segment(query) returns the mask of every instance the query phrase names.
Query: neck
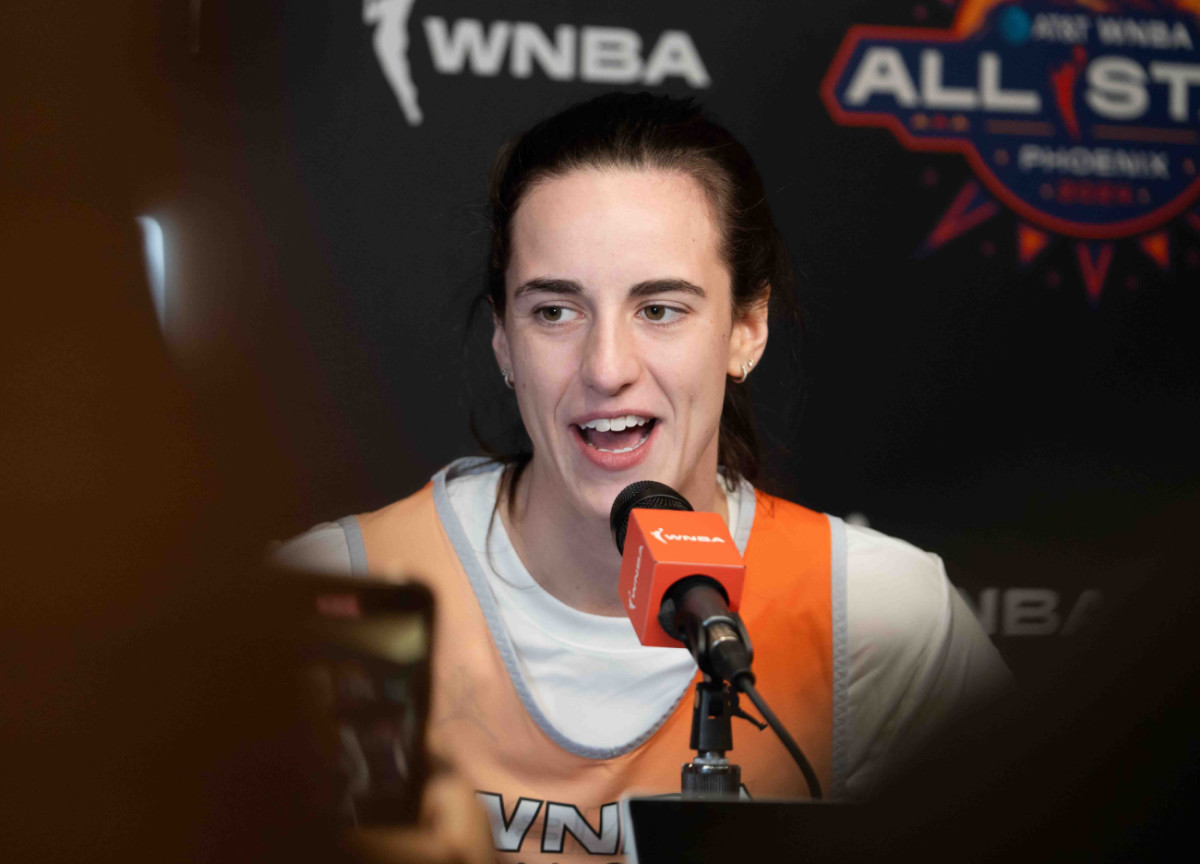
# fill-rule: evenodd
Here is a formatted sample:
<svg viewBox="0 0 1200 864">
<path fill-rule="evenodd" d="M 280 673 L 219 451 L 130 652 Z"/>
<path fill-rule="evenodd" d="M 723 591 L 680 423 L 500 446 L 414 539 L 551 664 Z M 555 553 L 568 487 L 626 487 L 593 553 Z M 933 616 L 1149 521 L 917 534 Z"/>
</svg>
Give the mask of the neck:
<svg viewBox="0 0 1200 864">
<path fill-rule="evenodd" d="M 587 613 L 612 616 L 624 615 L 617 588 L 621 559 L 612 539 L 607 517 L 581 513 L 557 491 L 558 487 L 540 477 L 536 461 L 528 466 L 514 488 L 502 489 L 499 505 L 499 513 L 516 552 L 534 580 L 546 591 L 568 606 Z M 697 510 L 717 512 L 728 524 L 728 514 L 724 492 L 717 482 L 714 471 L 712 484 L 704 487 L 708 495 L 693 493 L 689 498 Z"/>
</svg>

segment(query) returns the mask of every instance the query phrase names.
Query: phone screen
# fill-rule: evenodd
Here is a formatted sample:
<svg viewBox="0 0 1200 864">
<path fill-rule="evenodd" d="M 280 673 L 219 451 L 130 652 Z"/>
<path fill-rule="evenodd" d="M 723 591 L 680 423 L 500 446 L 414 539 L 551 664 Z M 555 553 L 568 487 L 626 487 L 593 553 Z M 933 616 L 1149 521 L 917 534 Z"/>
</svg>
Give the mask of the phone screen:
<svg viewBox="0 0 1200 864">
<path fill-rule="evenodd" d="M 304 701 L 311 714 L 311 729 L 322 775 L 318 784 L 325 800 L 345 826 L 410 822 L 415 820 L 426 775 L 425 730 L 429 704 L 432 601 L 428 590 L 417 584 L 396 585 L 360 580 L 288 576 L 288 591 L 307 608 L 300 621 L 298 676 Z"/>
</svg>

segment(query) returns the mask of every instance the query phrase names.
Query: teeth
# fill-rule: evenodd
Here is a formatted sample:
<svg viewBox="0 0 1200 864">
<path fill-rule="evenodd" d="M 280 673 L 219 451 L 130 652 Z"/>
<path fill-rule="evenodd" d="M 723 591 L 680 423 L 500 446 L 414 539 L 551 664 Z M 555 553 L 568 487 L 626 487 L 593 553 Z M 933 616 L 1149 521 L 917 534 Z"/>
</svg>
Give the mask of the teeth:
<svg viewBox="0 0 1200 864">
<path fill-rule="evenodd" d="M 646 430 L 642 435 L 642 439 L 633 446 L 629 446 L 629 448 L 623 448 L 619 450 L 611 450 L 607 448 L 600 448 L 588 440 L 587 436 L 583 436 L 583 442 L 593 449 L 602 452 L 611 452 L 611 454 L 623 454 L 623 452 L 632 452 L 648 441 L 650 437 L 650 430 Z M 643 420 L 642 424 L 633 424 L 636 426 L 641 426 L 646 425 Z M 583 428 L 594 428 L 589 425 Z"/>
<path fill-rule="evenodd" d="M 638 427 L 646 427 L 653 419 L 636 415 L 626 415 L 613 418 L 599 418 L 580 425 L 581 430 L 594 430 L 602 432 L 614 431 L 619 432 Z M 651 430 L 647 428 L 635 445 L 620 449 L 609 449 L 595 446 L 586 434 L 582 435 L 587 445 L 601 452 L 619 454 L 628 453 L 643 446 L 649 438 Z"/>
<path fill-rule="evenodd" d="M 582 429 L 593 429 L 604 432 L 609 431 L 620 431 L 637 426 L 643 426 L 649 422 L 649 418 L 636 415 L 627 415 L 622 417 L 608 418 L 599 418 L 580 425 Z"/>
<path fill-rule="evenodd" d="M 646 432 L 638 443 L 630 447 L 614 450 L 603 448 L 593 448 L 602 452 L 620 454 L 631 452 L 639 448 L 645 444 L 649 437 L 649 432 Z M 589 443 L 589 446 L 594 446 Z"/>
</svg>

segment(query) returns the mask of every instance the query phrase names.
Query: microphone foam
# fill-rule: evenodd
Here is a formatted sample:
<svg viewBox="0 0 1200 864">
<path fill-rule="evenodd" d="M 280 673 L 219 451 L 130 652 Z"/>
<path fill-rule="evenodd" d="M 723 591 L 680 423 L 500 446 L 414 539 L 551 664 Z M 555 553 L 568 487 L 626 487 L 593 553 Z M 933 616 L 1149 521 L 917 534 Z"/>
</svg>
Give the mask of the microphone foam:
<svg viewBox="0 0 1200 864">
<path fill-rule="evenodd" d="M 626 534 L 631 511 L 635 508 L 680 511 L 693 511 L 692 506 L 681 494 L 667 485 L 653 481 L 646 480 L 633 483 L 624 488 L 615 499 L 610 512 L 610 529 L 619 552 L 623 554 Z"/>
</svg>

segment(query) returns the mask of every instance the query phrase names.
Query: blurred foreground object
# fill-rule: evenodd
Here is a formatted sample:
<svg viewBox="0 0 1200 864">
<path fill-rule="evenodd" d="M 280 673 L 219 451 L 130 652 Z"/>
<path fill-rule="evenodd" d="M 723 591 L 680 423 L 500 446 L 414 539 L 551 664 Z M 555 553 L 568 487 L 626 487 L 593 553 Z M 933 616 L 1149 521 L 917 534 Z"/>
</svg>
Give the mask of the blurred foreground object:
<svg viewBox="0 0 1200 864">
<path fill-rule="evenodd" d="M 363 860 L 372 864 L 389 864 L 396 861 L 411 864 L 485 864 L 494 860 L 491 831 L 487 819 L 470 786 L 458 776 L 448 773 L 434 774 L 426 784 L 419 821 L 412 827 L 375 827 L 361 829 L 350 835 L 349 845 Z"/>
<path fill-rule="evenodd" d="M 1084 860 L 1089 861 L 1169 860 L 1191 841 L 1193 817 L 1200 805 L 1200 657 L 1195 644 L 1195 623 L 1200 617 L 1200 580 L 1191 539 L 1200 516 L 1200 497 L 1194 496 L 1157 515 L 1152 534 L 1160 541 L 1146 551 L 1157 559 L 1150 573 L 1111 604 L 1088 638 L 1078 641 L 1070 654 L 1022 685 L 1018 698 L 978 714 L 928 747 L 879 798 L 878 841 L 858 838 L 865 851 L 885 851 L 890 843 L 916 843 L 930 859 L 983 862 Z"/>
<path fill-rule="evenodd" d="M 11 83 L 2 96 L 6 121 L 0 135 L 0 276 L 5 302 L 0 321 L 0 524 L 4 525 L 4 569 L 0 595 L 0 759 L 5 776 L 0 804 L 0 856 L 12 862 L 353 861 L 335 817 L 311 794 L 314 765 L 305 758 L 311 735 L 293 677 L 293 659 L 254 601 L 266 581 L 256 563 L 287 490 L 286 471 L 272 451 L 252 387 L 228 387 L 221 397 L 198 398 L 168 359 L 150 296 L 136 219 L 138 186 L 172 150 L 170 85 L 158 61 L 186 35 L 187 4 L 114 3 L 83 5 L 38 0 L 4 5 L 0 68 Z M 452 818 L 486 824 L 475 803 Z"/>
<path fill-rule="evenodd" d="M 314 785 L 326 802 L 322 809 L 337 813 L 347 827 L 414 823 L 427 773 L 426 728 L 429 710 L 433 598 L 428 589 L 415 581 L 401 584 L 279 572 L 273 580 L 273 590 L 266 595 L 265 617 L 282 613 L 282 636 L 295 646 L 294 679 L 302 692 L 313 734 L 312 743 L 322 767 Z"/>
</svg>

